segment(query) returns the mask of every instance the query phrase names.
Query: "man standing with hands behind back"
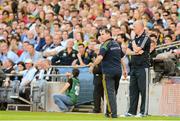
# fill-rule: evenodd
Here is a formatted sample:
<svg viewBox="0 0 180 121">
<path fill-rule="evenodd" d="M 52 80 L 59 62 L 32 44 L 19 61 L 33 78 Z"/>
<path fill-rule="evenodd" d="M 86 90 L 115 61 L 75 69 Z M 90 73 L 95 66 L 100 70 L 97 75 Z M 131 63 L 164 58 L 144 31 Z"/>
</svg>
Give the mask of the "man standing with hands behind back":
<svg viewBox="0 0 180 121">
<path fill-rule="evenodd" d="M 127 114 L 124 115 L 127 116 L 133 116 L 140 117 L 148 115 L 148 108 L 149 84 L 149 64 L 150 46 L 150 40 L 148 36 L 146 35 L 143 22 L 140 20 L 139 20 L 134 23 L 134 31 L 136 35 L 134 40 L 130 43 L 128 48 L 126 52 L 127 55 L 131 55 L 130 62 L 130 84 L 129 88 L 130 92 L 130 105 L 129 110 Z M 141 95 L 141 102 L 140 113 L 137 115 L 136 116 L 137 111 L 139 96 L 139 92 Z"/>
<path fill-rule="evenodd" d="M 97 57 L 94 62 L 90 67 L 90 72 L 92 72 L 93 68 L 99 64 L 101 62 L 103 77 L 103 85 L 106 97 L 108 110 L 105 115 L 105 116 L 115 118 L 117 118 L 117 110 L 116 95 L 119 85 L 119 81 L 122 73 L 121 66 L 121 62 L 123 66 L 123 73 L 126 78 L 126 72 L 125 64 L 123 63 L 123 59 L 122 59 L 124 55 L 118 43 L 113 39 L 112 38 L 111 31 L 106 28 L 102 28 L 100 31 L 100 35 L 102 38 L 102 44 L 100 48 L 100 51 Z"/>
</svg>

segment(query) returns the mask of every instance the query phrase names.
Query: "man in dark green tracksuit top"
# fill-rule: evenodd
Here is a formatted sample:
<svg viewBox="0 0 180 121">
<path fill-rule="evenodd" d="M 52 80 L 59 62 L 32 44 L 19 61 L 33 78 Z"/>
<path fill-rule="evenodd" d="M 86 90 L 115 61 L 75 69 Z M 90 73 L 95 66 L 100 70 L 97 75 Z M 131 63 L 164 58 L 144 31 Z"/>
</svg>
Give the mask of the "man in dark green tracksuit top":
<svg viewBox="0 0 180 121">
<path fill-rule="evenodd" d="M 99 64 L 101 62 L 102 69 L 102 73 L 103 73 L 105 79 L 103 83 L 104 89 L 105 91 L 108 108 L 108 112 L 107 110 L 106 115 L 108 117 L 117 118 L 117 109 L 116 96 L 117 90 L 119 86 L 119 81 L 122 73 L 121 66 L 121 62 L 123 65 L 123 74 L 126 74 L 124 69 L 125 69 L 124 65 L 122 62 L 124 61 L 121 61 L 124 55 L 122 52 L 122 50 L 119 45 L 111 36 L 111 31 L 106 28 L 103 28 L 100 33 L 101 34 L 102 42 L 103 43 L 101 46 L 100 51 L 96 59 L 92 65 L 91 64 L 90 70 L 92 73 L 93 68 Z"/>
</svg>

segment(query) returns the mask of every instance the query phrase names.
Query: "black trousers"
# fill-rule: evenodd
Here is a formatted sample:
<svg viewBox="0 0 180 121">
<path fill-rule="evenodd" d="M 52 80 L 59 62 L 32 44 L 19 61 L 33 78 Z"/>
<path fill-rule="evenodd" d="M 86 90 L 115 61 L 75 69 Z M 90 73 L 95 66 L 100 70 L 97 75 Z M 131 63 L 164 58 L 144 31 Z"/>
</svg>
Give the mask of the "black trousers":
<svg viewBox="0 0 180 121">
<path fill-rule="evenodd" d="M 120 78 L 121 78 L 121 74 L 113 74 L 115 75 L 111 74 L 113 75 L 107 74 L 105 74 L 105 79 L 107 94 L 110 107 L 111 113 L 112 113 L 111 116 L 113 117 L 117 117 L 117 108 L 116 95 L 118 90 Z M 109 113 L 107 109 L 106 115 L 109 115 Z"/>
<path fill-rule="evenodd" d="M 141 94 L 141 100 L 140 113 L 146 115 L 148 115 L 148 105 L 149 101 L 148 103 L 149 97 L 149 69 L 147 68 L 138 68 L 134 69 L 131 69 L 130 76 L 130 84 L 129 88 L 130 94 L 129 93 L 130 97 L 130 105 L 128 113 L 130 113 L 134 115 L 138 114 L 137 113 L 137 110 L 139 98 L 139 94 Z"/>
<path fill-rule="evenodd" d="M 94 89 L 93 95 L 94 103 L 94 112 L 98 113 L 101 112 L 101 98 L 104 99 L 103 96 L 104 98 L 104 92 L 102 82 L 102 74 L 94 74 L 94 81 L 93 79 Z"/>
</svg>

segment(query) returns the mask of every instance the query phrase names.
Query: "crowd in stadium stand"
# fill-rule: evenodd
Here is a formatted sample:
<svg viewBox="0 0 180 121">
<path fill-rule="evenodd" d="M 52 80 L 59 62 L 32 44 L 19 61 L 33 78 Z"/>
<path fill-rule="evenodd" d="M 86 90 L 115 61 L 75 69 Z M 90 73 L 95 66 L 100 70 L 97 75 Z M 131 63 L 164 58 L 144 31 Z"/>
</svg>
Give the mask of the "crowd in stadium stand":
<svg viewBox="0 0 180 121">
<path fill-rule="evenodd" d="M 10 74 L 19 73 L 23 76 L 17 78 L 22 80 L 20 86 L 21 87 L 30 84 L 33 80 L 35 75 L 43 73 L 51 73 L 52 71 L 51 65 L 65 66 L 78 65 L 82 66 L 90 64 L 94 60 L 97 55 L 96 52 L 100 45 L 99 29 L 102 27 L 106 27 L 112 31 L 112 37 L 119 42 L 125 54 L 129 42 L 134 39 L 135 35 L 133 28 L 133 23 L 137 20 L 142 20 L 145 26 L 146 33 L 148 34 L 151 39 L 151 57 L 155 57 L 157 53 L 155 50 L 156 46 L 164 44 L 169 44 L 176 41 L 180 41 L 180 0 L 0 0 L 0 57 L 1 67 L 4 73 Z M 9 86 L 9 80 L 18 80 L 14 77 L 4 79 L 3 86 Z M 161 50 L 158 53 L 170 51 L 178 49 L 179 48 L 176 46 Z M 125 55 L 126 63 L 128 66 L 129 57 Z M 48 76 L 43 78 L 50 80 Z M 129 67 L 127 66 L 127 69 L 129 73 Z M 42 78 L 39 75 L 38 78 Z"/>
</svg>

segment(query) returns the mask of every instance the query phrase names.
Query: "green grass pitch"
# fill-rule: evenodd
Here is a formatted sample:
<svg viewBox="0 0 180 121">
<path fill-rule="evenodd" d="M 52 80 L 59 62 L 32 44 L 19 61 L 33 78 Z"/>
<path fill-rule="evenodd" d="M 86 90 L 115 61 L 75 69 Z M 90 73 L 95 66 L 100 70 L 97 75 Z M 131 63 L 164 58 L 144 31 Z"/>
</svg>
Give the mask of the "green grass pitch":
<svg viewBox="0 0 180 121">
<path fill-rule="evenodd" d="M 102 120 L 100 121 L 107 120 L 150 120 L 157 120 L 161 121 L 170 120 L 180 120 L 180 117 L 176 117 L 158 116 L 151 116 L 140 118 L 131 117 L 125 118 L 120 117 L 122 118 L 113 119 L 104 117 L 104 115 L 102 114 L 98 114 L 80 113 L 73 113 L 75 112 L 70 113 L 66 113 L 48 112 L 24 112 L 6 111 L 0 111 L 0 121 L 2 120 L 5 121 L 9 120 L 18 121 L 49 121 L 66 120 L 66 121 L 69 120 L 73 121 L 86 120 L 90 121 L 97 120 Z"/>
</svg>

